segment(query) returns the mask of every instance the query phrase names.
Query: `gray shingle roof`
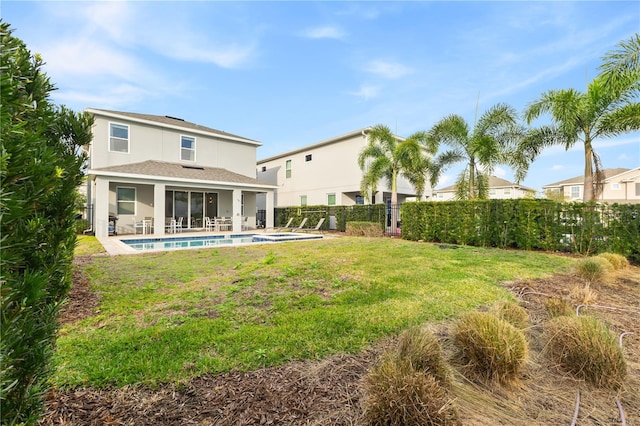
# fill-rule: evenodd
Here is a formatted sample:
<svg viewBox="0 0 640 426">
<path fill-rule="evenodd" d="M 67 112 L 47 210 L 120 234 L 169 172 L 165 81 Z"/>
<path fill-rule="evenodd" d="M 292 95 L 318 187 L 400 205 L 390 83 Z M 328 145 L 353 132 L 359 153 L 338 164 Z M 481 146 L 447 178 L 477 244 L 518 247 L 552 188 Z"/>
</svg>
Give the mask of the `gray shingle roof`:
<svg viewBox="0 0 640 426">
<path fill-rule="evenodd" d="M 221 136 L 231 137 L 237 139 L 241 139 L 256 144 L 260 143 L 251 139 L 215 129 L 203 126 L 183 120 L 184 119 L 168 116 L 163 116 L 126 112 L 102 109 L 90 108 L 89 111 L 93 111 L 107 113 L 135 119 L 148 121 L 163 125 L 175 126 Z"/>
<path fill-rule="evenodd" d="M 165 162 L 148 160 L 143 162 L 94 169 L 95 171 L 121 173 L 136 175 L 152 176 L 196 180 L 204 180 L 227 183 L 257 185 L 263 186 L 268 184 L 253 178 L 229 171 L 225 169 Z"/>
<path fill-rule="evenodd" d="M 543 188 L 548 187 L 561 186 L 565 186 L 571 184 L 584 184 L 584 175 L 580 175 L 572 178 L 549 184 L 543 186 Z M 605 176 L 605 180 L 611 177 L 625 172 L 630 169 L 624 168 L 613 168 L 609 169 L 602 170 Z"/>
<path fill-rule="evenodd" d="M 517 184 L 495 176 L 489 176 L 489 188 L 514 187 L 514 186 L 525 190 L 534 191 L 533 189 Z M 445 191 L 455 191 L 456 185 L 449 186 L 433 190 L 436 192 Z"/>
</svg>

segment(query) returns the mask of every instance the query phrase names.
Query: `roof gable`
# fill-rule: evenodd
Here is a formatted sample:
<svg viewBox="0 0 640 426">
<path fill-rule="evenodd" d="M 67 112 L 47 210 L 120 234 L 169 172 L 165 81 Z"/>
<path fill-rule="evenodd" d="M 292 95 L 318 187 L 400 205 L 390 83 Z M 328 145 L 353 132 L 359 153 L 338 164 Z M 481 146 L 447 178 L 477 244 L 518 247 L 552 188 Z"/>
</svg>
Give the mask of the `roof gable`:
<svg viewBox="0 0 640 426">
<path fill-rule="evenodd" d="M 549 184 L 543 186 L 543 188 L 552 187 L 560 187 L 572 184 L 584 184 L 584 175 L 580 175 L 572 178 Z M 603 172 L 606 180 L 612 177 L 629 171 L 629 169 L 625 168 L 612 168 L 608 169 L 604 169 Z"/>
</svg>

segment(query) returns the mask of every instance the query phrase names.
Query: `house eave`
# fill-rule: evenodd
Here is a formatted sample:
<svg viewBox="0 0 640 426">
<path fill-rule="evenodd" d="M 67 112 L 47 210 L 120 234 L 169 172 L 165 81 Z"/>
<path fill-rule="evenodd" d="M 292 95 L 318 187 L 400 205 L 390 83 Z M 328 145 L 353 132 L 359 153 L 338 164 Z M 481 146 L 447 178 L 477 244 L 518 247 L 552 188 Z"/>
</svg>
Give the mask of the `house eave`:
<svg viewBox="0 0 640 426">
<path fill-rule="evenodd" d="M 241 188 L 253 189 L 274 190 L 278 188 L 277 186 L 273 185 L 263 184 L 241 183 L 200 179 L 193 179 L 161 176 L 155 175 L 140 174 L 95 170 L 88 170 L 87 174 L 89 178 L 96 177 L 104 177 L 126 179 L 140 181 L 147 181 L 162 182 L 174 184 L 182 184 L 194 186 L 196 185 L 217 186 Z"/>
</svg>

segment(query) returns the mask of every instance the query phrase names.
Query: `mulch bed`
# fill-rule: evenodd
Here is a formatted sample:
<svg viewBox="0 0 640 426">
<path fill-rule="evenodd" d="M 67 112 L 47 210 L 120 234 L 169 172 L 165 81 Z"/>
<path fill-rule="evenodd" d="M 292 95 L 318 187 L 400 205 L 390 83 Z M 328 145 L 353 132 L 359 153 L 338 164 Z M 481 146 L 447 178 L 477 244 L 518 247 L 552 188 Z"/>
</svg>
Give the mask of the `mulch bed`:
<svg viewBox="0 0 640 426">
<path fill-rule="evenodd" d="M 156 388 L 136 385 L 115 389 L 84 388 L 69 390 L 54 389 L 48 395 L 42 425 L 352 425 L 361 423 L 364 394 L 362 379 L 389 342 L 387 341 L 358 355 L 340 355 L 317 361 L 301 361 L 250 372 L 236 372 L 198 377 L 184 383 L 163 385 Z M 592 286 L 598 299 L 579 313 L 603 317 L 616 332 L 628 331 L 636 333 L 625 337 L 624 346 L 629 372 L 628 386 L 616 393 L 594 389 L 553 369 L 534 357 L 532 366 L 521 384 L 513 389 L 497 389 L 479 384 L 473 384 L 474 391 L 458 400 L 462 424 L 520 424 L 525 425 L 568 424 L 573 416 L 576 390 L 583 392 L 583 405 L 578 425 L 621 424 L 614 397 L 621 401 L 629 425 L 639 424 L 640 414 L 640 331 L 640 268 L 632 267 L 617 275 L 616 279 L 606 284 Z M 551 296 L 570 298 L 576 279 L 568 275 L 557 275 L 551 278 L 505 283 L 530 313 L 532 347 L 540 346 L 538 327 L 546 318 L 544 303 Z M 81 268 L 77 268 L 72 291 L 62 314 L 62 322 L 72 322 L 94 314 L 99 304 L 98 298 L 89 289 Z M 511 413 L 507 416 L 493 415 L 502 406 Z M 80 267 L 90 262 L 90 258 L 79 258 Z M 477 391 L 477 407 L 470 403 Z"/>
</svg>

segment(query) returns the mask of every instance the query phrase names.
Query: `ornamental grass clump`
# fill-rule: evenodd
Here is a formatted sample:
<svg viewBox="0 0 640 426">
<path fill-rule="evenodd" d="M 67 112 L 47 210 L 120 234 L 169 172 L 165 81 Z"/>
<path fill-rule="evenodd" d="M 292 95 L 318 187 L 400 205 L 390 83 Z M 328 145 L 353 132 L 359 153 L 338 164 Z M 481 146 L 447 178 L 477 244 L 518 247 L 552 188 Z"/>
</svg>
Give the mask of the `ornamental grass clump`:
<svg viewBox="0 0 640 426">
<path fill-rule="evenodd" d="M 526 329 L 529 325 L 529 316 L 526 310 L 515 302 L 507 300 L 503 300 L 495 304 L 492 309 L 496 316 L 506 321 L 515 327 L 522 330 Z"/>
<path fill-rule="evenodd" d="M 546 350 L 550 358 L 562 368 L 575 376 L 588 382 L 598 387 L 616 389 L 623 383 L 627 373 L 626 363 L 622 349 L 619 345 L 616 337 L 605 323 L 596 318 L 588 316 L 576 316 L 574 317 L 559 317 L 550 321 L 546 329 L 547 343 Z"/>
<path fill-rule="evenodd" d="M 450 384 L 450 373 L 438 342 L 435 336 L 430 332 L 420 327 L 411 327 L 400 334 L 397 349 L 397 354 L 398 358 L 409 363 L 416 370 L 431 374 L 441 384 L 447 386 Z"/>
<path fill-rule="evenodd" d="M 374 426 L 393 426 L 456 425 L 460 424 L 455 406 L 448 392 L 433 375 L 415 369 L 410 363 L 398 357 L 396 353 L 392 351 L 383 355 L 381 359 L 372 369 L 365 378 L 365 387 L 367 395 L 365 400 L 363 418 L 364 424 Z"/>
<path fill-rule="evenodd" d="M 493 314 L 484 312 L 467 312 L 455 323 L 452 335 L 454 343 L 463 359 L 472 370 L 481 377 L 487 379 L 505 383 L 515 380 L 528 360 L 528 348 L 526 339 L 523 331 Z"/>
<path fill-rule="evenodd" d="M 545 307 L 548 314 L 550 318 L 554 318 L 564 316 L 570 316 L 574 314 L 574 310 L 565 299 L 554 297 L 545 301 Z"/>
<path fill-rule="evenodd" d="M 598 255 L 597 258 L 603 258 L 607 260 L 612 265 L 614 270 L 618 270 L 626 268 L 629 266 L 629 260 L 625 257 L 619 254 L 615 253 L 610 253 L 606 252 Z"/>
<path fill-rule="evenodd" d="M 576 273 L 580 278 L 584 279 L 587 285 L 597 282 L 601 283 L 605 281 L 612 270 L 613 272 L 613 266 L 608 260 L 601 257 L 593 257 L 583 258 L 576 263 Z"/>
</svg>

